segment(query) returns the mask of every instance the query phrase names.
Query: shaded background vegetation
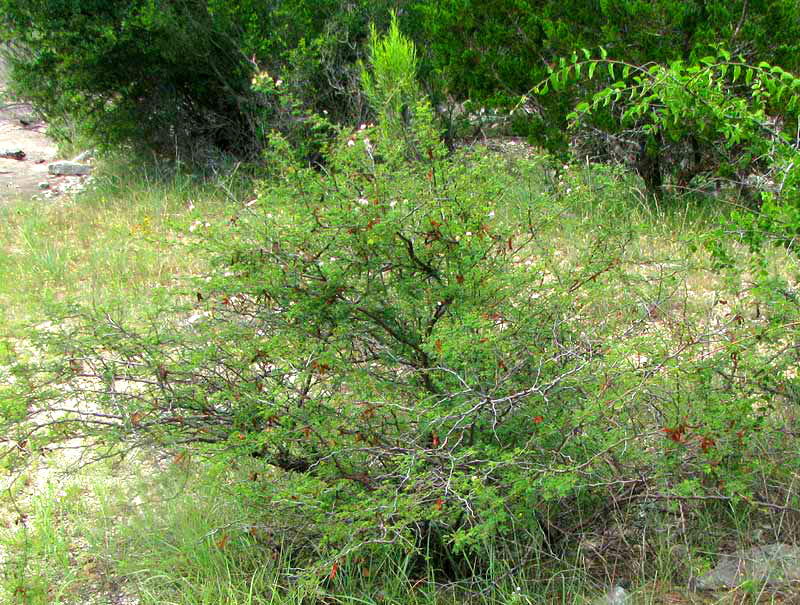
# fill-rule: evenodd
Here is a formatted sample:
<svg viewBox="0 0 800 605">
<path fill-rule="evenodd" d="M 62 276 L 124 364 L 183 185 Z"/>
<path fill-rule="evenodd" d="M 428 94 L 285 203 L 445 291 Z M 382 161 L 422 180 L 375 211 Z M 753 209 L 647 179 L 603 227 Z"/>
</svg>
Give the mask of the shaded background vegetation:
<svg viewBox="0 0 800 605">
<path fill-rule="evenodd" d="M 357 123 L 370 112 L 360 90 L 358 73 L 371 23 L 383 30 L 388 25 L 389 9 L 397 10 L 402 31 L 415 42 L 419 50 L 421 83 L 437 106 L 470 101 L 476 106 L 508 110 L 548 75 L 548 68 L 580 48 L 605 47 L 613 58 L 637 65 L 697 60 L 721 46 L 752 65 L 764 60 L 793 72 L 798 67 L 800 24 L 796 3 L 791 0 L 658 2 L 611 0 L 587 2 L 459 1 L 367 1 L 227 2 L 185 0 L 82 2 L 65 0 L 3 1 L 2 10 L 3 36 L 14 60 L 17 89 L 53 121 L 69 115 L 101 140 L 134 144 L 170 157 L 180 152 L 190 158 L 198 145 L 245 158 L 261 150 L 276 117 L 249 88 L 251 76 L 264 69 L 290 87 L 302 111 L 326 112 L 337 123 Z M 536 101 L 511 117 L 510 131 L 527 136 L 553 150 L 566 151 L 566 115 L 585 90 L 578 84 Z M 598 116 L 597 126 L 610 130 L 613 120 Z"/>
</svg>

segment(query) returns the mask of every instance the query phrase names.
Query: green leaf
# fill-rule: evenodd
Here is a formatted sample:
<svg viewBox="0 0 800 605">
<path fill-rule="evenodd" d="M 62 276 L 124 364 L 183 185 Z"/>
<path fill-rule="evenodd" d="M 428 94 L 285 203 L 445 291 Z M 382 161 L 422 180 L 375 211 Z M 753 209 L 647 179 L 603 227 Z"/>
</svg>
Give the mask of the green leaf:
<svg viewBox="0 0 800 605">
<path fill-rule="evenodd" d="M 576 112 L 582 113 L 587 111 L 589 108 L 589 104 L 586 102 L 580 102 L 576 107 Z"/>
<path fill-rule="evenodd" d="M 591 56 L 591 54 L 589 50 L 585 48 L 583 48 L 581 49 L 586 59 L 589 60 Z"/>
<path fill-rule="evenodd" d="M 745 76 L 745 80 L 747 85 L 750 85 L 753 79 L 753 70 L 749 67 L 746 71 Z"/>
<path fill-rule="evenodd" d="M 612 80 L 615 79 L 614 70 L 614 65 L 613 63 L 609 63 L 608 65 L 608 69 L 610 76 Z"/>
<path fill-rule="evenodd" d="M 604 47 L 601 46 L 599 49 L 600 51 L 601 57 L 604 61 L 607 57 L 607 52 Z"/>
<path fill-rule="evenodd" d="M 623 77 L 622 75 L 623 80 L 627 79 L 629 75 L 630 71 L 630 65 L 625 65 L 623 69 Z"/>
<path fill-rule="evenodd" d="M 741 73 L 741 65 L 736 65 L 734 66 L 733 75 L 733 82 L 737 82 L 736 81 L 739 77 Z"/>
<path fill-rule="evenodd" d="M 597 62 L 591 62 L 590 64 L 589 62 L 588 75 L 589 79 L 592 79 L 597 65 Z"/>
</svg>

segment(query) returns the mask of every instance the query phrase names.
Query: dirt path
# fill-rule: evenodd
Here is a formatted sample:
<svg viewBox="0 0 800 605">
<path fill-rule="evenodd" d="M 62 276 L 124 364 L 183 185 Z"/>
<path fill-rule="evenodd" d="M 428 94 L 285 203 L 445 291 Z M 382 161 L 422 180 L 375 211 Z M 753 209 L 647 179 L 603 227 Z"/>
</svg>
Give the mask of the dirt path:
<svg viewBox="0 0 800 605">
<path fill-rule="evenodd" d="M 0 158 L 0 203 L 19 198 L 29 198 L 42 192 L 38 184 L 52 181 L 47 172 L 47 164 L 56 159 L 57 151 L 55 146 L 45 133 L 46 127 L 42 122 L 31 121 L 32 112 L 28 106 L 19 104 L 5 104 L 0 107 L 0 153 L 7 151 L 21 150 L 25 155 L 24 159 Z"/>
<path fill-rule="evenodd" d="M 48 164 L 58 158 L 56 145 L 46 135 L 47 125 L 36 118 L 30 106 L 23 103 L 16 103 L 5 95 L 7 76 L 7 69 L 0 55 L 0 153 L 20 151 L 24 154 L 17 159 L 10 157 L 0 157 L 0 204 L 17 199 L 29 199 L 35 196 L 51 198 L 80 186 L 87 177 L 57 177 L 48 174 Z M 47 189 L 39 186 L 44 183 L 48 183 Z"/>
</svg>

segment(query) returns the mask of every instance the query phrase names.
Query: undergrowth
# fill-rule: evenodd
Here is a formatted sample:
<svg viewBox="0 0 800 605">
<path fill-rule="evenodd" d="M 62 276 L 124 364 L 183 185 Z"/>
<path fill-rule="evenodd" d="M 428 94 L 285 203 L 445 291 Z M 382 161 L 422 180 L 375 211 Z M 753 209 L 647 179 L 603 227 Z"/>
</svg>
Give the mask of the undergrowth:
<svg viewBox="0 0 800 605">
<path fill-rule="evenodd" d="M 256 459 L 237 460 L 179 446 L 168 455 L 152 453 L 124 460 L 123 466 L 141 469 L 137 476 L 103 461 L 70 479 L 37 470 L 48 467 L 47 445 L 12 441 L 3 459 L 10 487 L 4 498 L 3 587 L 8 600 L 21 603 L 80 602 L 125 596 L 143 603 L 293 603 L 308 602 L 387 603 L 573 603 L 592 596 L 609 583 L 623 581 L 641 602 L 654 602 L 713 565 L 714 553 L 761 540 L 793 541 L 796 528 L 791 464 L 782 479 L 769 462 L 786 453 L 772 441 L 754 442 L 766 464 L 753 475 L 764 480 L 748 497 L 777 505 L 771 512 L 727 496 L 714 500 L 693 499 L 698 485 L 679 487 L 688 491 L 657 494 L 643 506 L 608 506 L 598 519 L 596 504 L 588 500 L 553 524 L 572 519 L 581 529 L 576 539 L 556 547 L 546 541 L 532 548 L 511 534 L 447 565 L 447 539 L 433 534 L 410 550 L 400 543 L 338 559 L 319 552 L 309 561 L 307 548 L 297 550 L 296 522 L 303 518 L 301 503 L 274 491 L 274 484 L 296 485 L 300 499 L 313 497 L 282 469 L 269 471 Z M 669 343 L 720 324 L 737 325 L 739 313 L 754 325 L 771 310 L 749 271 L 728 274 L 715 270 L 701 243 L 715 218 L 701 202 L 648 205 L 625 175 L 602 168 L 554 165 L 536 155 L 521 163 L 490 155 L 492 163 L 514 178 L 503 203 L 486 210 L 502 221 L 520 212 L 553 213 L 510 259 L 514 265 L 536 264 L 548 281 L 578 293 L 574 312 L 620 336 L 613 368 L 617 376 L 636 375 Z M 187 253 L 189 241 L 229 232 L 232 222 L 248 221 L 248 196 L 233 193 L 230 183 L 216 190 L 180 180 L 168 184 L 147 178 L 118 177 L 112 172 L 95 190 L 55 207 L 21 206 L 6 208 L 4 271 L 16 288 L 5 287 L 6 319 L 5 369 L 11 365 L 27 334 L 23 322 L 37 317 L 54 301 L 78 300 L 99 311 L 144 326 L 156 289 L 169 286 L 169 295 L 203 310 L 186 278 L 207 273 L 214 261 Z M 680 443 L 689 428 L 668 424 L 656 428 L 653 444 L 666 442 L 665 461 L 678 460 L 680 448 L 703 446 Z M 596 235 L 610 221 L 623 244 L 611 265 Z M 791 277 L 791 259 L 776 253 L 764 261 L 773 273 Z M 663 397 L 663 385 L 653 383 L 652 396 Z M 791 420 L 791 410 L 780 407 L 775 412 Z M 15 474 L 28 461 L 34 462 L 20 477 Z M 586 285 L 592 287 L 592 297 L 579 294 Z"/>
</svg>

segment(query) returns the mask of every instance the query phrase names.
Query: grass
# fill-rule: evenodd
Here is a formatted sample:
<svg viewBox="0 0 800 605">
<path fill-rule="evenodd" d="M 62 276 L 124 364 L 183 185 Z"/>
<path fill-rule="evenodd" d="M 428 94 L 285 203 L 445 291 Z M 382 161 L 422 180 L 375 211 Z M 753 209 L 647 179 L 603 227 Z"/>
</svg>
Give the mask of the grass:
<svg viewBox="0 0 800 605">
<path fill-rule="evenodd" d="M 110 602 L 150 604 L 291 604 L 310 603 L 395 604 L 474 603 L 550 604 L 587 602 L 604 589 L 595 578 L 629 577 L 636 604 L 782 602 L 780 597 L 754 589 L 703 596 L 690 594 L 675 582 L 710 568 L 725 539 L 745 542 L 759 519 L 732 509 L 723 529 L 712 533 L 721 516 L 709 515 L 700 531 L 687 536 L 667 512 L 644 520 L 654 524 L 645 534 L 658 537 L 654 544 L 630 543 L 623 528 L 642 524 L 642 519 L 624 515 L 614 521 L 618 536 L 585 536 L 576 551 L 560 560 L 509 569 L 499 559 L 486 562 L 489 579 L 466 590 L 463 584 L 444 584 L 406 553 L 344 563 L 334 570 L 329 561 L 320 561 L 314 573 L 300 573 L 280 537 L 270 533 L 264 504 L 244 498 L 236 489 L 249 475 L 246 461 L 238 468 L 220 468 L 212 462 L 169 458 L 155 452 L 138 452 L 120 464 L 104 461 L 64 476 L 69 459 L 55 453 L 19 451 L 3 460 L 7 488 L 2 498 L 0 601 L 24 604 Z M 247 200 L 248 187 L 231 178 L 210 186 L 182 176 L 167 179 L 111 163 L 89 192 L 53 203 L 21 202 L 0 208 L 0 321 L 0 366 L 9 364 L 26 335 L 26 324 L 40 322 L 51 304 L 76 301 L 136 317 L 146 312 L 153 297 L 175 289 L 184 277 L 203 273 L 206 260 L 190 254 L 190 234 L 207 221 L 225 220 Z M 572 169 L 547 191 L 538 183 L 519 185 L 518 202 L 555 195 L 568 197 L 572 212 L 543 232 L 552 272 L 593 261 L 574 244 L 589 236 L 603 215 L 631 239 L 623 262 L 601 298 L 587 302 L 585 311 L 605 321 L 630 321 L 607 318 L 621 309 L 647 319 L 646 303 L 670 299 L 670 311 L 699 324 L 714 310 L 708 298 L 740 287 L 713 270 L 701 245 L 702 235 L 715 223 L 719 210 L 706 203 L 691 202 L 655 207 L 637 198 L 624 174 Z M 708 551 L 688 558 L 676 545 L 695 545 L 704 543 Z M 789 261 L 776 252 L 770 262 L 784 267 Z"/>
<path fill-rule="evenodd" d="M 0 258 L 0 305 L 6 312 L 0 319 L 0 330 L 10 335 L 19 329 L 20 323 L 41 318 L 49 305 L 67 300 L 133 312 L 145 305 L 151 294 L 165 287 L 174 286 L 181 277 L 202 271 L 203 262 L 187 252 L 189 231 L 193 223 L 222 214 L 234 207 L 243 193 L 230 183 L 216 187 L 181 176 L 167 178 L 141 171 L 133 172 L 119 164 L 106 168 L 88 191 L 77 197 L 64 197 L 52 202 L 22 201 L 0 207 L 0 241 L 3 249 Z"/>
</svg>

